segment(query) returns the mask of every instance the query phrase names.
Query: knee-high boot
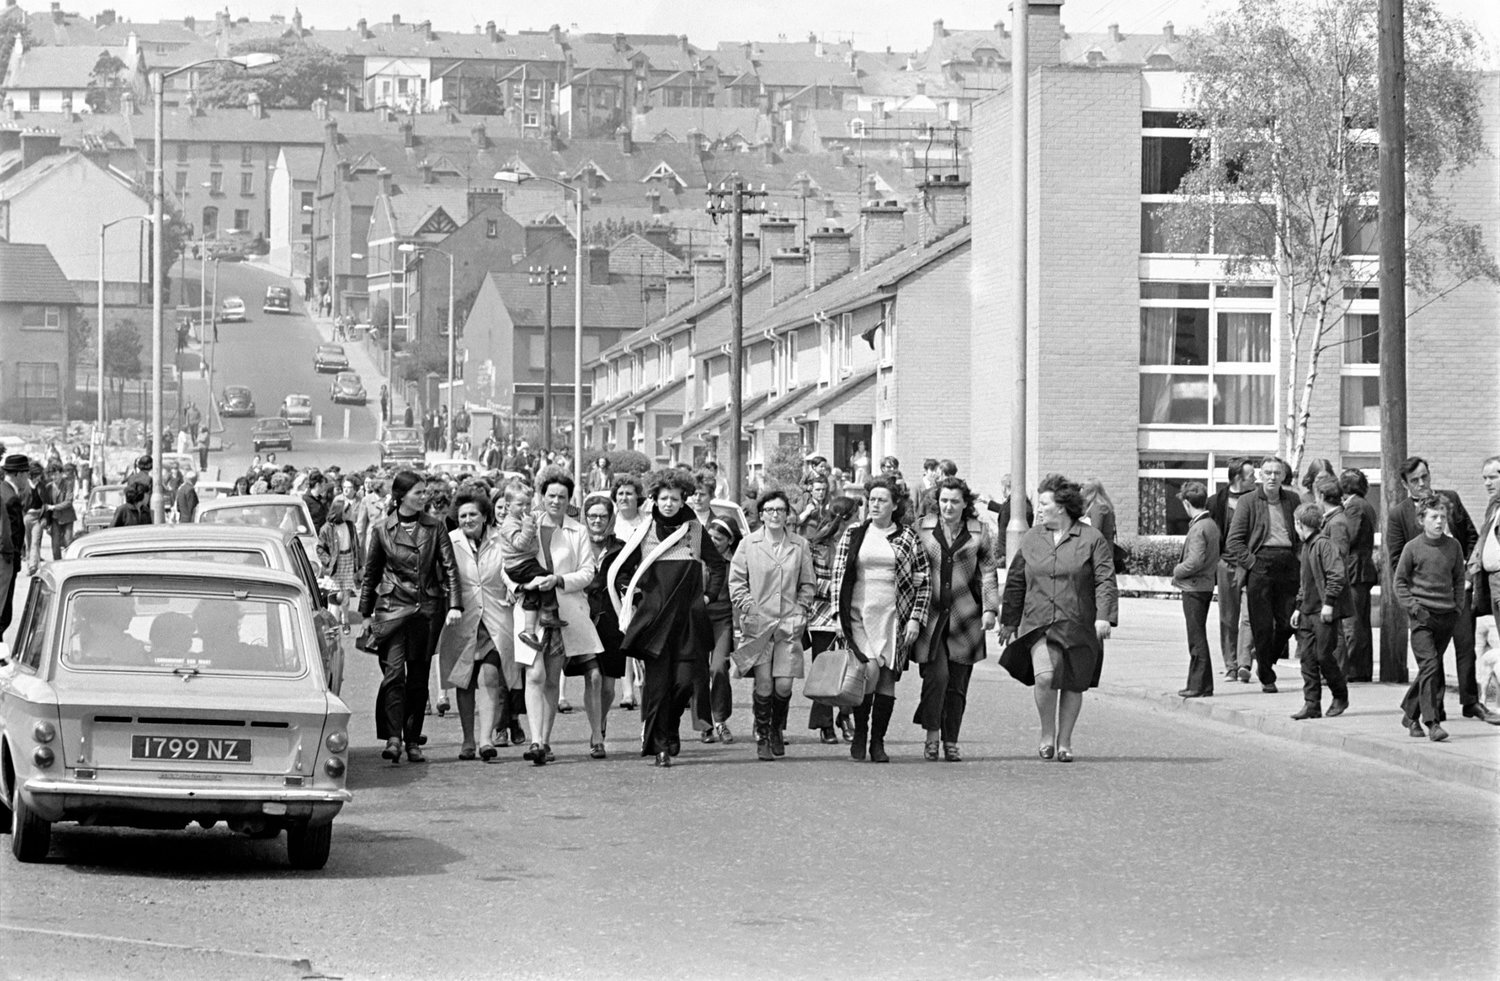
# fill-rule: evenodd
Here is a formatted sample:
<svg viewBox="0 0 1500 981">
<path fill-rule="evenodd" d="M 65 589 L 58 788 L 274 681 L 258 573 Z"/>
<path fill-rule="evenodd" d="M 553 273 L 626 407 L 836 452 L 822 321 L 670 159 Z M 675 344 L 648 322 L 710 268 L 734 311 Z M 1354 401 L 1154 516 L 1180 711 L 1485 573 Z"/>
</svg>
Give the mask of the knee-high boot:
<svg viewBox="0 0 1500 981">
<path fill-rule="evenodd" d="M 862 761 L 866 758 L 866 749 L 869 736 L 869 726 L 873 700 L 873 696 L 867 695 L 861 704 L 853 709 L 855 724 L 854 736 L 850 748 L 851 759 Z"/>
<path fill-rule="evenodd" d="M 770 746 L 774 755 L 779 757 L 785 755 L 784 732 L 787 721 L 791 696 L 773 692 L 772 701 L 772 716 L 770 734 Z"/>
<path fill-rule="evenodd" d="M 770 733 L 773 727 L 773 708 L 771 696 L 754 693 L 753 698 L 753 708 L 756 742 L 757 759 L 764 761 L 773 761 L 775 757 L 770 744 Z"/>
<path fill-rule="evenodd" d="M 882 763 L 889 762 L 889 757 L 884 750 L 883 740 L 894 711 L 895 699 L 894 695 L 885 695 L 876 693 L 874 697 L 869 746 L 869 754 L 871 762 Z"/>
</svg>

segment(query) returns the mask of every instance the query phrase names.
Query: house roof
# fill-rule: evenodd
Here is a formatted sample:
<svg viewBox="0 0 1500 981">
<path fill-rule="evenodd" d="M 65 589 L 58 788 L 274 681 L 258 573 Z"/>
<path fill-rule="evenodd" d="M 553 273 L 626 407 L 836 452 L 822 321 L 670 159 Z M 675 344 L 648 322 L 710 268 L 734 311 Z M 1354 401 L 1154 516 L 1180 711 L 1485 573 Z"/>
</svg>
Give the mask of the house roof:
<svg viewBox="0 0 1500 981">
<path fill-rule="evenodd" d="M 79 305 L 81 301 L 47 247 L 41 244 L 0 242 L 0 303 Z"/>
<path fill-rule="evenodd" d="M 307 146 L 289 146 L 282 148 L 281 152 L 287 163 L 287 167 L 292 180 L 316 180 L 322 152 L 320 148 Z"/>
<path fill-rule="evenodd" d="M 801 88 L 813 86 L 860 90 L 860 79 L 843 64 L 817 61 L 767 61 L 757 61 L 755 72 L 764 85 L 782 88 Z"/>
<path fill-rule="evenodd" d="M 874 381 L 877 369 L 872 367 L 847 377 L 839 383 L 821 391 L 821 394 L 803 407 L 803 412 L 808 413 L 815 411 L 843 396 L 851 394 L 863 386 Z"/>
<path fill-rule="evenodd" d="M 394 190 L 390 196 L 383 198 L 387 205 L 393 222 L 393 233 L 399 236 L 416 235 L 430 216 L 440 209 L 456 224 L 462 224 L 467 218 L 467 188 L 460 186 L 419 185 L 408 189 Z"/>
<path fill-rule="evenodd" d="M 769 121 L 755 108 L 703 107 L 656 107 L 647 112 L 635 115 L 632 121 L 632 138 L 638 142 L 651 142 L 665 135 L 677 141 L 684 141 L 690 132 L 700 133 L 711 142 L 738 134 L 751 143 L 762 142 L 769 134 Z"/>
<path fill-rule="evenodd" d="M 819 391 L 816 385 L 808 385 L 793 390 L 767 402 L 752 413 L 744 413 L 743 422 L 747 427 L 765 420 L 772 420 L 778 416 L 789 414 L 817 395 Z"/>
<path fill-rule="evenodd" d="M 582 287 L 584 308 L 582 321 L 586 327 L 619 330 L 632 329 L 640 326 L 643 315 L 639 291 L 634 284 L 597 285 L 586 283 Z M 486 277 L 492 283 L 516 326 L 543 327 L 545 323 L 545 285 L 532 285 L 530 273 L 523 272 L 492 272 Z M 553 326 L 571 324 L 573 320 L 573 285 L 553 289 Z"/>
<path fill-rule="evenodd" d="M 675 256 L 652 243 L 637 233 L 632 233 L 610 245 L 610 274 L 629 276 L 654 275 L 668 275 L 686 270 L 685 264 Z"/>
<path fill-rule="evenodd" d="M 91 74 L 102 53 L 111 54 L 125 64 L 124 74 L 131 72 L 134 67 L 127 47 L 89 46 L 42 46 L 25 49 L 18 60 L 13 58 L 10 72 L 5 82 L 8 88 L 29 89 L 87 89 Z"/>
<path fill-rule="evenodd" d="M 16 198 L 45 183 L 53 174 L 75 165 L 99 167 L 100 171 L 119 181 L 122 188 L 130 189 L 130 184 L 113 171 L 100 165 L 85 154 L 76 151 L 47 155 L 28 167 L 18 171 L 0 183 L 0 201 Z"/>
</svg>

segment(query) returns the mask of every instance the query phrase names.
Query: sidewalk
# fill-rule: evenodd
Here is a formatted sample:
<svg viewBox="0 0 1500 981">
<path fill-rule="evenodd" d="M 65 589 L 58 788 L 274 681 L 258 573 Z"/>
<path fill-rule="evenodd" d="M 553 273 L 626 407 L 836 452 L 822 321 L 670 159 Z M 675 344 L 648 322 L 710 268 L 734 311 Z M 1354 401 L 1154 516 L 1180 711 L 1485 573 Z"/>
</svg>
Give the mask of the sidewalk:
<svg viewBox="0 0 1500 981">
<path fill-rule="evenodd" d="M 405 408 L 404 401 L 389 383 L 382 366 L 382 359 L 373 354 L 369 344 L 362 339 L 338 341 L 334 335 L 333 318 L 310 314 L 306 316 L 315 324 L 322 342 L 342 344 L 351 370 L 358 374 L 369 397 L 369 404 L 379 424 L 376 431 L 382 431 L 383 421 L 379 418 L 380 412 L 379 390 L 383 384 L 389 389 L 391 418 L 398 423 Z"/>
<path fill-rule="evenodd" d="M 1121 599 L 1119 625 L 1107 642 L 1103 675 L 1097 694 L 1113 699 L 1145 702 L 1161 712 L 1180 712 L 1257 731 L 1269 736 L 1336 749 L 1398 766 L 1432 778 L 1500 793 L 1500 728 L 1463 717 L 1454 685 L 1456 676 L 1451 646 L 1445 658 L 1445 673 L 1450 685 L 1445 701 L 1450 739 L 1442 744 L 1412 738 L 1402 726 L 1399 705 L 1405 685 L 1374 683 L 1350 685 L 1350 708 L 1342 717 L 1298 722 L 1288 718 L 1302 706 L 1300 669 L 1295 656 L 1276 664 L 1279 693 L 1266 695 L 1253 677 L 1250 685 L 1226 681 L 1219 641 L 1217 603 L 1211 608 L 1208 630 L 1216 671 L 1214 697 L 1182 700 L 1175 693 L 1185 686 L 1188 661 L 1185 630 L 1180 604 L 1174 600 Z M 1331 695 L 1324 688 L 1323 702 L 1325 709 Z M 1379 642 L 1377 630 L 1375 645 L 1378 672 Z M 1409 659 L 1410 676 L 1415 677 L 1415 663 Z"/>
</svg>

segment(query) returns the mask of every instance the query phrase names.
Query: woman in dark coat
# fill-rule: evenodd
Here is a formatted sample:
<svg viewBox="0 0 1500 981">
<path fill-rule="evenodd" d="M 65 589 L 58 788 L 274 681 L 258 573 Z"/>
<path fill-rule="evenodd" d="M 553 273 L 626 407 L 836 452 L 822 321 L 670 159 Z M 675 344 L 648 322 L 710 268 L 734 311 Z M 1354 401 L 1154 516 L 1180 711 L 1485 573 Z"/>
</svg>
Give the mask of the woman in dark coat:
<svg viewBox="0 0 1500 981">
<path fill-rule="evenodd" d="M 937 761 L 940 740 L 945 760 L 960 763 L 959 735 L 973 666 L 986 657 L 986 633 L 995 628 L 1000 594 L 997 573 L 998 552 L 990 529 L 975 516 L 973 493 L 961 478 L 950 476 L 940 479 L 933 489 L 937 513 L 923 517 L 918 524 L 918 537 L 927 553 L 932 579 L 931 613 L 911 658 L 919 663 L 922 680 L 921 702 L 912 721 L 925 729 L 925 759 Z"/>
<path fill-rule="evenodd" d="M 896 478 L 884 474 L 865 483 L 869 520 L 849 528 L 841 539 L 833 561 L 834 588 L 843 635 L 853 651 L 865 661 L 867 671 L 879 671 L 874 690 L 855 711 L 855 734 L 850 749 L 852 759 L 865 760 L 867 747 L 871 763 L 890 762 L 883 741 L 894 709 L 896 684 L 929 617 L 930 587 L 927 555 L 914 532 L 900 521 L 907 498 Z"/>
<path fill-rule="evenodd" d="M 143 482 L 127 482 L 124 488 L 124 502 L 117 507 L 110 527 L 125 527 L 153 523 L 148 500 L 150 492 L 150 484 Z"/>
<path fill-rule="evenodd" d="M 1017 553 L 1010 561 L 1002 605 L 1000 639 L 1008 645 L 999 662 L 1019 681 L 1033 687 L 1041 725 L 1040 758 L 1073 762 L 1071 739 L 1085 691 L 1098 685 L 1102 668 L 1103 643 L 1117 622 L 1117 592 L 1111 545 L 1099 531 L 1081 521 L 1085 508 L 1079 486 L 1056 474 L 1040 484 L 1036 511 L 1039 522 L 1024 535 Z"/>
<path fill-rule="evenodd" d="M 685 503 L 697 488 L 690 477 L 674 470 L 657 475 L 651 492 L 654 508 L 650 520 L 642 524 L 610 565 L 606 580 L 607 592 L 619 618 L 625 654 L 645 661 L 644 693 L 641 704 L 643 731 L 642 755 L 655 755 L 655 765 L 667 768 L 680 749 L 679 725 L 699 678 L 705 671 L 714 636 L 704 596 L 720 594 L 728 565 Z"/>
<path fill-rule="evenodd" d="M 615 516 L 613 503 L 607 492 L 590 494 L 584 502 L 583 515 L 596 572 L 594 580 L 586 591 L 591 619 L 603 649 L 595 658 L 598 666 L 599 688 L 597 692 L 586 688 L 585 701 L 598 698 L 600 739 L 592 742 L 590 756 L 595 759 L 606 759 L 606 752 L 603 737 L 607 729 L 607 717 L 614 700 L 616 680 L 625 676 L 627 660 L 622 647 L 623 638 L 614 608 L 609 599 L 606 588 L 607 570 L 625 544 L 613 534 Z M 567 674 L 572 662 L 563 670 Z"/>
<path fill-rule="evenodd" d="M 404 743 L 409 762 L 426 762 L 420 745 L 428 688 L 429 670 L 441 627 L 461 620 L 462 602 L 451 539 L 443 521 L 426 513 L 429 492 L 420 475 L 403 470 L 392 478 L 390 512 L 372 527 L 358 612 L 368 621 L 368 645 L 379 655 L 383 676 L 377 695 L 376 714 L 377 737 L 386 741 L 382 757 L 398 763 Z"/>
</svg>

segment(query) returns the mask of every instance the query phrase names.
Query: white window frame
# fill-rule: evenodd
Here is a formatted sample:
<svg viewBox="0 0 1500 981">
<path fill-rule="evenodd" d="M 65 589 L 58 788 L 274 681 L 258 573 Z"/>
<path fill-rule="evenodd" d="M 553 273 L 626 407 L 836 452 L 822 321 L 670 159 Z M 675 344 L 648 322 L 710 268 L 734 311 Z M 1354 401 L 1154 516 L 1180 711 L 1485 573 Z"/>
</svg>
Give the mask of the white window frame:
<svg viewBox="0 0 1500 981">
<path fill-rule="evenodd" d="M 1274 433 L 1277 429 L 1277 370 L 1281 357 L 1281 348 L 1278 288 L 1272 284 L 1258 283 L 1253 285 L 1273 285 L 1272 297 L 1268 299 L 1219 296 L 1220 287 L 1240 285 L 1208 280 L 1208 299 L 1139 299 L 1139 308 L 1202 309 L 1207 311 L 1208 354 L 1206 366 L 1137 364 L 1140 375 L 1172 375 L 1201 377 L 1206 384 L 1209 397 L 1208 417 L 1204 423 L 1148 423 L 1140 420 L 1139 393 L 1136 412 L 1138 427 L 1147 430 L 1254 430 Z M 1218 376 L 1265 376 L 1273 378 L 1271 422 L 1265 425 L 1219 424 L 1214 421 L 1213 402 Z M 1218 316 L 1222 313 L 1264 313 L 1269 315 L 1270 357 L 1267 362 L 1219 362 L 1218 357 Z M 1153 280 L 1141 282 L 1199 283 L 1190 279 Z"/>
<path fill-rule="evenodd" d="M 1342 412 L 1343 406 L 1343 378 L 1350 377 L 1366 378 L 1371 377 L 1379 377 L 1379 364 L 1350 363 L 1346 360 L 1348 347 L 1341 346 L 1340 361 L 1338 406 L 1340 417 L 1340 430 L 1346 432 L 1379 432 L 1378 417 L 1375 425 L 1343 426 Z M 1378 317 L 1379 311 L 1379 299 L 1355 299 L 1344 300 L 1345 306 L 1342 316 L 1357 315 L 1372 315 Z M 1342 338 L 1344 324 L 1340 323 L 1338 330 Z"/>
</svg>

